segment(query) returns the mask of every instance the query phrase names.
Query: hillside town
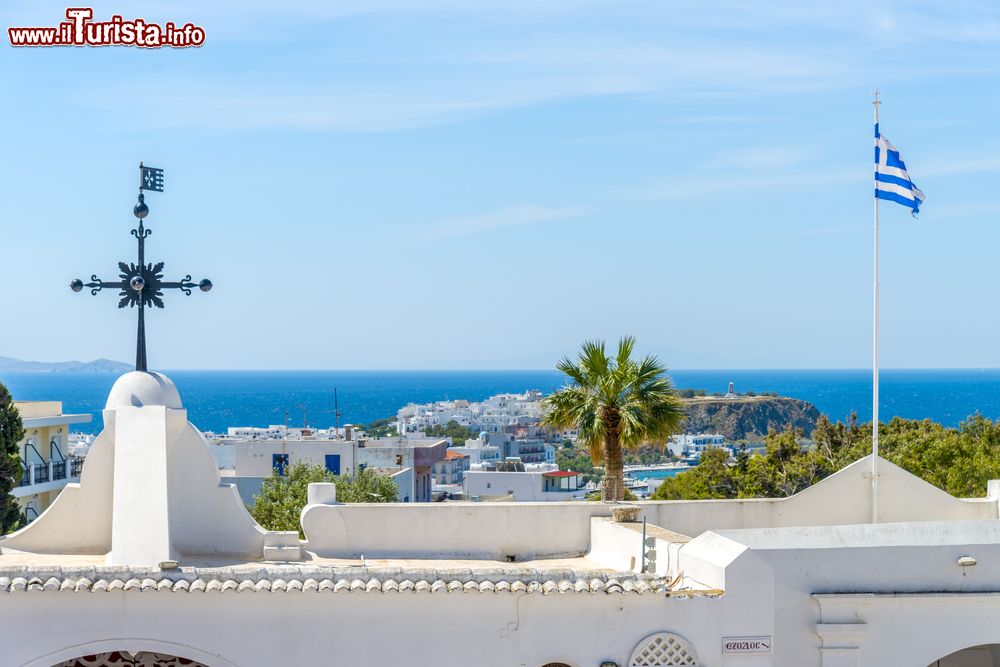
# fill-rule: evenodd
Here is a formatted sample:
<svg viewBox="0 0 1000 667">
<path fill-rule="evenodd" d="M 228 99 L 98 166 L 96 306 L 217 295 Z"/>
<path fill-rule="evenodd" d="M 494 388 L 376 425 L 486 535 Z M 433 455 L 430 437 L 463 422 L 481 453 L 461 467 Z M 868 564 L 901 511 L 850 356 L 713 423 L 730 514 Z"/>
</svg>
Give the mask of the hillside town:
<svg viewBox="0 0 1000 667">
<path fill-rule="evenodd" d="M 282 425 L 229 427 L 225 434 L 202 432 L 222 479 L 236 486 L 245 504 L 251 508 L 266 479 L 299 464 L 322 467 L 334 475 L 348 475 L 367 469 L 387 475 L 396 486 L 400 502 L 482 501 L 557 501 L 581 499 L 600 491 L 595 481 L 583 482 L 583 472 L 559 468 L 556 455 L 560 448 L 576 443 L 576 430 L 543 428 L 543 393 L 531 390 L 521 393 L 496 394 L 480 402 L 458 399 L 403 406 L 397 413 L 392 436 L 370 436 L 363 427 L 350 424 L 325 428 Z M 15 402 L 27 429 L 19 446 L 24 474 L 15 492 L 29 523 L 45 510 L 65 484 L 76 482 L 94 436 L 71 431 L 71 425 L 90 422 L 89 415 L 62 414 L 60 402 Z M 726 447 L 735 455 L 736 445 L 717 434 L 679 434 L 665 442 L 661 450 L 677 462 L 627 466 L 627 486 L 638 497 L 648 497 L 665 478 L 695 464 L 708 447 Z M 451 436 L 437 437 L 426 433 L 450 425 L 460 425 L 471 437 L 460 439 Z"/>
</svg>

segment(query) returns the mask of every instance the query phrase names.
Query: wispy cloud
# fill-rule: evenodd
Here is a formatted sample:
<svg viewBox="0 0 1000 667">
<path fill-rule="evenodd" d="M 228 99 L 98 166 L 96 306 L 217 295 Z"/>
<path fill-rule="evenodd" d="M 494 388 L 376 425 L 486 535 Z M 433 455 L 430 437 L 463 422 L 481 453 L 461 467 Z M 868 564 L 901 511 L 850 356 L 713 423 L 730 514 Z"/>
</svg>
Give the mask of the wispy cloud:
<svg viewBox="0 0 1000 667">
<path fill-rule="evenodd" d="M 382 62 L 353 62 L 345 71 L 369 74 L 344 80 L 332 80 L 328 70 L 318 71 L 307 87 L 283 69 L 264 64 L 254 70 L 252 78 L 230 72 L 187 71 L 182 80 L 96 81 L 75 96 L 81 105 L 110 113 L 120 108 L 121 100 L 141 96 L 146 111 L 134 120 L 145 128 L 197 127 L 233 131 L 286 128 L 344 133 L 378 132 L 427 127 L 463 121 L 504 110 L 537 107 L 575 100 L 630 96 L 638 101 L 717 106 L 745 94 L 814 90 L 840 82 L 843 73 L 835 63 L 813 60 L 790 53 L 717 47 L 709 57 L 694 49 L 639 48 L 608 42 L 600 46 L 555 48 L 511 54 L 504 51 L 475 52 L 463 45 L 435 54 L 401 52 Z M 699 122 L 726 123 L 728 116 L 708 113 Z M 330 56 L 333 62 L 350 61 L 351 55 Z"/>
<path fill-rule="evenodd" d="M 710 168 L 750 170 L 769 169 L 784 169 L 805 161 L 807 157 L 806 151 L 788 147 L 773 147 L 769 146 L 737 150 L 723 153 L 706 162 L 705 167 Z"/>
<path fill-rule="evenodd" d="M 654 179 L 640 184 L 613 189 L 609 194 L 614 197 L 639 200 L 660 201 L 697 199 L 722 194 L 760 190 L 857 182 L 865 178 L 865 173 L 854 169 L 830 169 L 762 174 L 743 173 L 739 174 L 692 174 Z"/>
<path fill-rule="evenodd" d="M 1000 171 L 1000 157 L 987 157 L 979 158 L 971 157 L 967 154 L 957 154 L 922 160 L 927 166 L 920 169 L 920 175 L 933 177 L 942 176 L 969 175 L 985 173 L 992 173 Z"/>
<path fill-rule="evenodd" d="M 504 96 L 502 92 L 438 97 L 417 93 L 409 95 L 404 91 L 362 91 L 339 93 L 303 93 L 297 90 L 277 90 L 265 93 L 248 93 L 237 85 L 222 85 L 212 91 L 207 86 L 204 93 L 197 96 L 198 104 L 191 104 L 174 96 L 151 88 L 146 96 L 149 111 L 134 121 L 147 127 L 168 128 L 194 128 L 230 131 L 285 129 L 353 134 L 413 129 L 457 121 L 493 110 L 520 106 L 538 101 L 531 97 Z M 118 95 L 95 95 L 88 100 L 97 108 L 113 108 Z"/>
<path fill-rule="evenodd" d="M 947 204 L 942 204 L 934 207 L 932 202 L 930 212 L 937 219 L 945 218 L 994 217 L 1000 215 L 1000 202 L 970 202 Z"/>
<path fill-rule="evenodd" d="M 730 193 L 769 189 L 817 186 L 839 183 L 861 182 L 868 174 L 864 170 L 833 165 L 821 167 L 823 161 L 809 162 L 808 168 L 802 167 L 810 159 L 810 152 L 797 147 L 776 145 L 772 146 L 738 148 L 711 155 L 685 169 L 684 173 L 650 179 L 644 182 L 613 188 L 608 194 L 613 197 L 637 200 L 689 200 Z"/>
<path fill-rule="evenodd" d="M 872 48 L 922 36 L 927 50 L 948 41 L 978 43 L 1000 40 L 1000 24 L 988 5 L 881 4 L 877 12 L 861 0 L 832 4 L 678 0 L 667 6 L 653 0 L 554 0 L 542 3 L 525 0 L 380 0 L 222 1 L 215 3 L 178 0 L 168 6 L 140 0 L 126 12 L 155 20 L 195 20 L 209 26 L 209 44 L 194 66 L 173 77 L 103 77 L 85 82 L 71 76 L 52 86 L 85 107 L 106 113 L 122 109 L 122 100 L 144 99 L 144 112 L 133 117 L 142 128 L 188 127 L 238 131 L 287 128 L 346 133 L 393 131 L 454 123 L 504 110 L 535 107 L 585 99 L 631 96 L 640 102 L 740 111 L 739 101 L 768 95 L 801 94 L 851 87 L 871 76 Z M 65 8 L 51 1 L 10 0 L 17 23 L 46 25 L 58 20 Z M 926 62 L 920 66 L 890 67 L 892 74 L 878 78 L 885 85 L 908 76 L 930 76 Z M 964 56 L 941 64 L 945 69 L 989 67 L 992 59 Z M 213 62 L 210 55 L 222 43 L 242 49 L 236 69 L 230 60 Z M 791 156 L 732 156 L 746 161 L 768 157 L 781 165 Z M 176 54 L 148 54 L 181 63 Z M 893 62 L 889 53 L 875 62 Z"/>
<path fill-rule="evenodd" d="M 507 207 L 496 211 L 441 220 L 429 226 L 433 234 L 444 236 L 461 236 L 481 233 L 504 228 L 533 225 L 577 218 L 586 215 L 590 210 L 585 207 L 548 207 L 529 204 L 524 204 Z"/>
</svg>

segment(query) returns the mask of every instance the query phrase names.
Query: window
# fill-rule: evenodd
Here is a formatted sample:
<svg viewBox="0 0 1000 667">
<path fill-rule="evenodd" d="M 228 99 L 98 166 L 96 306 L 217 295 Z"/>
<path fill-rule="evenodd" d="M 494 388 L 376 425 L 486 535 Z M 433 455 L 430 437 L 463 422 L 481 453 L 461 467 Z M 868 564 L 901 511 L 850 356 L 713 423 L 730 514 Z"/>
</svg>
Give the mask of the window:
<svg viewBox="0 0 1000 667">
<path fill-rule="evenodd" d="M 272 454 L 272 468 L 276 476 L 285 476 L 289 461 L 289 454 Z"/>
</svg>

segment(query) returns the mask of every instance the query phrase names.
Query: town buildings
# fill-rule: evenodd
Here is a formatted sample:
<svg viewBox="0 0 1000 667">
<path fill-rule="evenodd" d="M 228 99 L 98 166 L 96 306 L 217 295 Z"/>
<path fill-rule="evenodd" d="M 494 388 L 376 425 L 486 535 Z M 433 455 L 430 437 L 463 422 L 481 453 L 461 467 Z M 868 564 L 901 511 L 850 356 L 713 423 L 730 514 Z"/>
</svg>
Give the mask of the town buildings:
<svg viewBox="0 0 1000 667">
<path fill-rule="evenodd" d="M 236 486 L 245 503 L 251 505 L 261 489 L 265 479 L 275 473 L 284 475 L 288 468 L 300 463 L 322 466 L 335 475 L 351 475 L 364 468 L 376 469 L 392 478 L 398 489 L 398 496 L 402 502 L 429 502 L 432 498 L 433 466 L 445 457 L 448 441 L 438 438 L 368 438 L 362 433 L 348 428 L 343 439 L 335 440 L 322 438 L 328 431 L 303 436 L 300 431 L 285 431 L 283 427 L 270 427 L 266 430 L 234 429 L 235 435 L 211 439 L 209 449 L 223 478 Z"/>
<path fill-rule="evenodd" d="M 453 447 L 446 450 L 444 458 L 433 465 L 433 472 L 435 485 L 461 485 L 463 481 L 465 472 L 469 470 L 470 464 L 470 456 L 455 450 L 458 449 Z"/>
<path fill-rule="evenodd" d="M 985 498 L 957 499 L 882 459 L 877 492 L 869 477 L 873 464 L 867 456 L 790 499 L 637 502 L 631 506 L 593 502 L 337 504 L 334 484 L 313 484 L 301 517 L 302 533 L 267 531 L 251 520 L 234 486 L 225 483 L 170 380 L 138 371 L 119 378 L 103 411 L 104 429 L 87 456 L 79 483 L 70 483 L 35 523 L 0 540 L 0 631 L 5 663 L 22 667 L 103 667 L 126 664 L 202 667 L 271 667 L 275 665 L 410 665 L 512 667 L 886 667 L 997 667 L 1000 633 L 1000 480 L 990 482 Z M 428 630 L 428 618 L 447 626 L 448 640 Z M 876 491 L 879 515 L 871 517 Z"/>
<path fill-rule="evenodd" d="M 69 427 L 74 424 L 89 423 L 92 419 L 90 414 L 64 414 L 60 401 L 15 401 L 14 405 L 23 420 L 24 436 L 18 444 L 22 467 L 22 474 L 18 484 L 12 492 L 30 523 L 49 507 L 53 500 L 68 483 L 79 480 L 83 459 L 70 453 Z"/>
<path fill-rule="evenodd" d="M 504 451 L 499 447 L 489 444 L 489 435 L 483 431 L 476 439 L 466 440 L 463 445 L 449 447 L 449 450 L 469 456 L 469 465 L 494 462 L 501 460 L 505 457 Z"/>
<path fill-rule="evenodd" d="M 498 448 L 502 454 L 502 459 L 517 458 L 526 463 L 555 463 L 556 447 L 537 435 L 533 436 L 516 437 L 507 433 L 492 433 L 487 436 L 489 444 Z"/>
<path fill-rule="evenodd" d="M 540 391 L 533 390 L 518 394 L 501 394 L 493 396 L 481 402 L 470 402 L 466 400 L 440 401 L 428 404 L 410 404 L 399 410 L 397 416 L 400 427 L 400 433 L 411 433 L 422 432 L 433 426 L 444 426 L 453 421 L 460 425 L 489 433 L 513 433 L 516 427 L 538 426 L 542 416 L 542 395 Z"/>
</svg>

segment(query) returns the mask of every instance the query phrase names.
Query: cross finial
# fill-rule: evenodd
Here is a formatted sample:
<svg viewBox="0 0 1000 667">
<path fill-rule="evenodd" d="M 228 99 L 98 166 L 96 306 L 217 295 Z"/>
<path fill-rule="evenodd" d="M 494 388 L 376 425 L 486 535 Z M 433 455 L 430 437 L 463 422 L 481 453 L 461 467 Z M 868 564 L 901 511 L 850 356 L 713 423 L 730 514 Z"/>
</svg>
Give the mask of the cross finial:
<svg viewBox="0 0 1000 667">
<path fill-rule="evenodd" d="M 71 290 L 78 292 L 87 287 L 94 296 L 104 288 L 119 289 L 119 308 L 134 307 L 138 309 L 136 371 L 147 371 L 144 313 L 146 307 L 164 308 L 163 289 L 177 289 L 189 296 L 195 287 L 206 293 L 213 288 L 212 282 L 206 278 L 194 283 L 188 274 L 178 281 L 163 281 L 163 262 L 145 263 L 145 239 L 151 234 L 151 230 L 145 228 L 143 221 L 150 211 L 144 201 L 143 189 L 162 192 L 163 182 L 161 169 L 145 167 L 140 162 L 140 188 L 139 201 L 133 212 L 140 225 L 130 233 L 138 240 L 138 262 L 133 264 L 119 263 L 120 272 L 118 278 L 110 280 L 99 280 L 96 275 L 91 275 L 91 282 L 85 283 L 78 278 L 70 283 Z"/>
<path fill-rule="evenodd" d="M 873 97 L 874 97 L 872 104 L 876 106 L 876 107 L 882 103 L 879 99 L 879 90 L 876 88 L 873 93 Z"/>
</svg>

